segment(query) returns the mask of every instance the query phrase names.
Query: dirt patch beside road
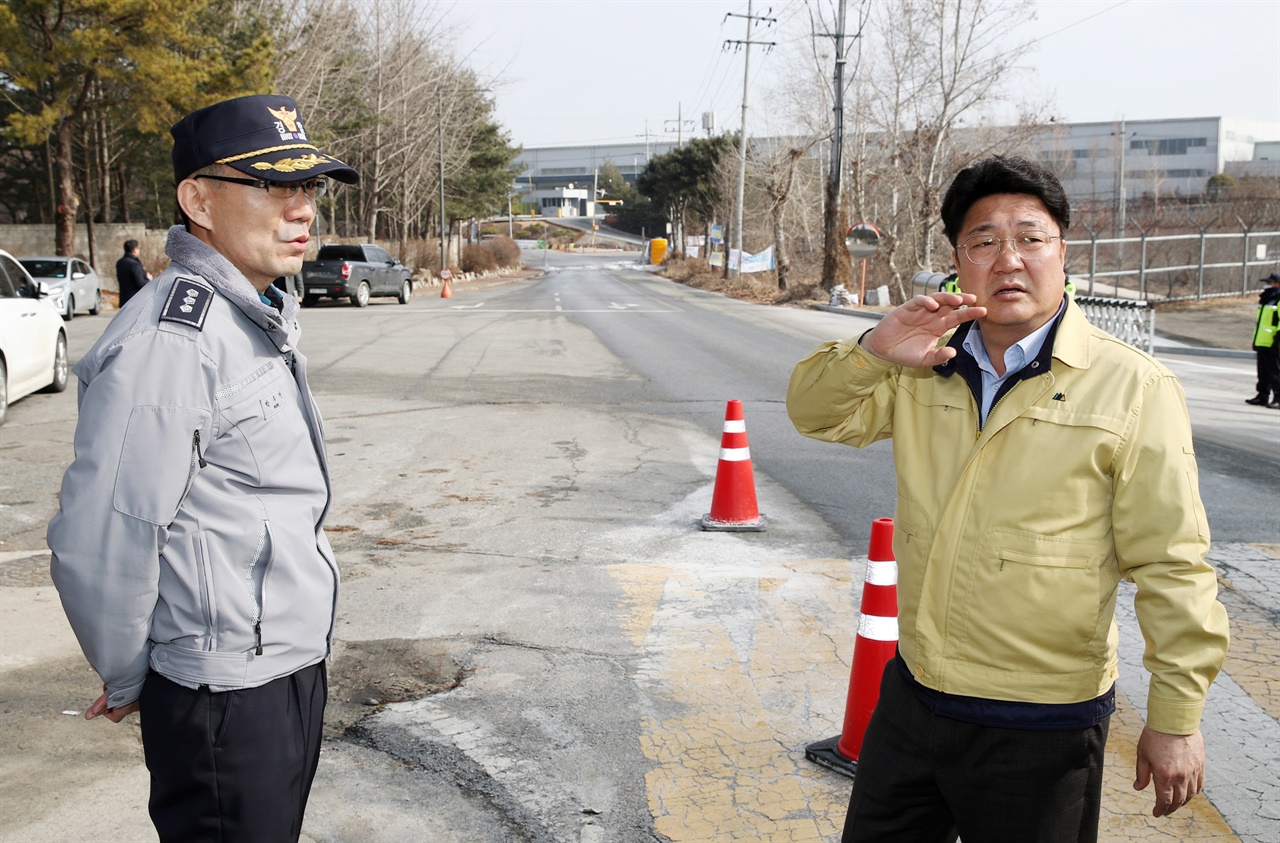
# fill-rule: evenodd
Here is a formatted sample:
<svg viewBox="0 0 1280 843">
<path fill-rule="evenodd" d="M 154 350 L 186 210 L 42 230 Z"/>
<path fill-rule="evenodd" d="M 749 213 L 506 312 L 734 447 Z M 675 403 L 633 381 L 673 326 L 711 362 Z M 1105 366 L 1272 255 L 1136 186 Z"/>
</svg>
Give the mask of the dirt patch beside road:
<svg viewBox="0 0 1280 843">
<path fill-rule="evenodd" d="M 1183 342 L 1195 346 L 1249 351 L 1251 347 L 1254 320 L 1257 310 L 1256 296 L 1243 298 L 1216 299 L 1203 302 L 1182 302 L 1159 306 L 1156 310 L 1156 331 L 1158 336 Z"/>
</svg>

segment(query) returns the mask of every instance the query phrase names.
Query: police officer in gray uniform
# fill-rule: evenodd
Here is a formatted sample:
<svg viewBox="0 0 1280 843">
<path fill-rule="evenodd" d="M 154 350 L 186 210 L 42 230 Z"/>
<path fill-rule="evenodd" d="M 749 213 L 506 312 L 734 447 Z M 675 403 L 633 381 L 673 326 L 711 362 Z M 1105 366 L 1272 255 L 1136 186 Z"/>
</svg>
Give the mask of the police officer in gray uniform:
<svg viewBox="0 0 1280 843">
<path fill-rule="evenodd" d="M 337 565 L 322 528 L 331 498 L 321 419 L 308 386 L 306 359 L 298 351 L 298 301 L 271 285 L 276 278 L 299 271 L 326 177 L 353 184 L 359 174 L 311 144 L 292 98 L 260 94 L 221 102 L 190 114 L 171 129 L 177 198 L 187 224 L 170 229 L 166 249 L 172 264 L 119 314 L 74 370 L 79 380 L 79 414 L 74 460 L 63 479 L 59 511 L 48 528 L 52 577 L 86 658 L 103 680 L 103 692 L 84 714 L 117 722 L 139 710 L 146 763 L 151 775 L 150 814 L 162 841 L 296 841 L 318 759 L 339 580 Z"/>
</svg>

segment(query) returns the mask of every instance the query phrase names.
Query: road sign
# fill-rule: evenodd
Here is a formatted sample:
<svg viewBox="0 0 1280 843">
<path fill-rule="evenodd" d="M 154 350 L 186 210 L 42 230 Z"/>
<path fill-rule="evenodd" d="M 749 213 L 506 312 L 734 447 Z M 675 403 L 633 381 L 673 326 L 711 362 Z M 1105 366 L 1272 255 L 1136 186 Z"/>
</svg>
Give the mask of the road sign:
<svg viewBox="0 0 1280 843">
<path fill-rule="evenodd" d="M 851 227 L 846 237 L 845 244 L 851 256 L 856 259 L 868 259 L 875 255 L 878 250 L 881 234 L 875 226 L 869 223 L 860 223 Z"/>
<path fill-rule="evenodd" d="M 446 268 L 441 270 L 440 277 L 442 281 L 446 281 L 451 280 L 452 275 L 450 270 Z"/>
</svg>

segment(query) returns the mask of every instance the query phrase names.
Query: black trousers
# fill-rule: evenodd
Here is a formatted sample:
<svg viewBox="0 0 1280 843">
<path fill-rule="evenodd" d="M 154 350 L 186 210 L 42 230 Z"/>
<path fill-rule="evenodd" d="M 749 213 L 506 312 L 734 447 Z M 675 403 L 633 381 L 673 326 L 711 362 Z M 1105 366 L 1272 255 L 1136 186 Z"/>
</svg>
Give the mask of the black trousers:
<svg viewBox="0 0 1280 843">
<path fill-rule="evenodd" d="M 1280 341 L 1273 347 L 1262 349 L 1255 349 L 1257 377 L 1257 395 L 1272 401 L 1280 401 Z"/>
<path fill-rule="evenodd" d="M 149 811 L 162 843 L 279 843 L 298 840 L 309 792 L 318 764 L 327 687 L 326 665 L 322 662 L 257 688 L 214 693 L 204 687 L 192 691 L 153 672 L 148 675 L 139 701 L 145 760 L 151 779 Z"/>
<path fill-rule="evenodd" d="M 894 663 L 890 662 L 882 679 L 881 696 L 870 720 L 858 763 L 842 841 L 852 843 L 954 843 L 958 834 L 964 843 L 1093 843 L 1097 838 L 1104 754 L 1109 720 L 1089 729 L 1064 731 L 1031 731 L 981 726 L 935 715 L 907 688 Z"/>
</svg>

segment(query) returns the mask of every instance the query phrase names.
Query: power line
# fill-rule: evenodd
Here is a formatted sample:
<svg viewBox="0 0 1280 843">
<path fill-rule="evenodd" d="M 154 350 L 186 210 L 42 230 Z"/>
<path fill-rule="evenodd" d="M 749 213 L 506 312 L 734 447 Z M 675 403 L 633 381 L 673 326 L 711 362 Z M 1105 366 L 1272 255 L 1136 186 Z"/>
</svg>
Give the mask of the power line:
<svg viewBox="0 0 1280 843">
<path fill-rule="evenodd" d="M 1120 1 L 1104 9 L 1058 29 L 1041 37 L 1026 43 L 1022 46 L 1027 47 L 1035 44 L 1066 31 L 1101 15 L 1105 14 L 1130 2 L 1130 0 L 1120 0 Z"/>
</svg>

